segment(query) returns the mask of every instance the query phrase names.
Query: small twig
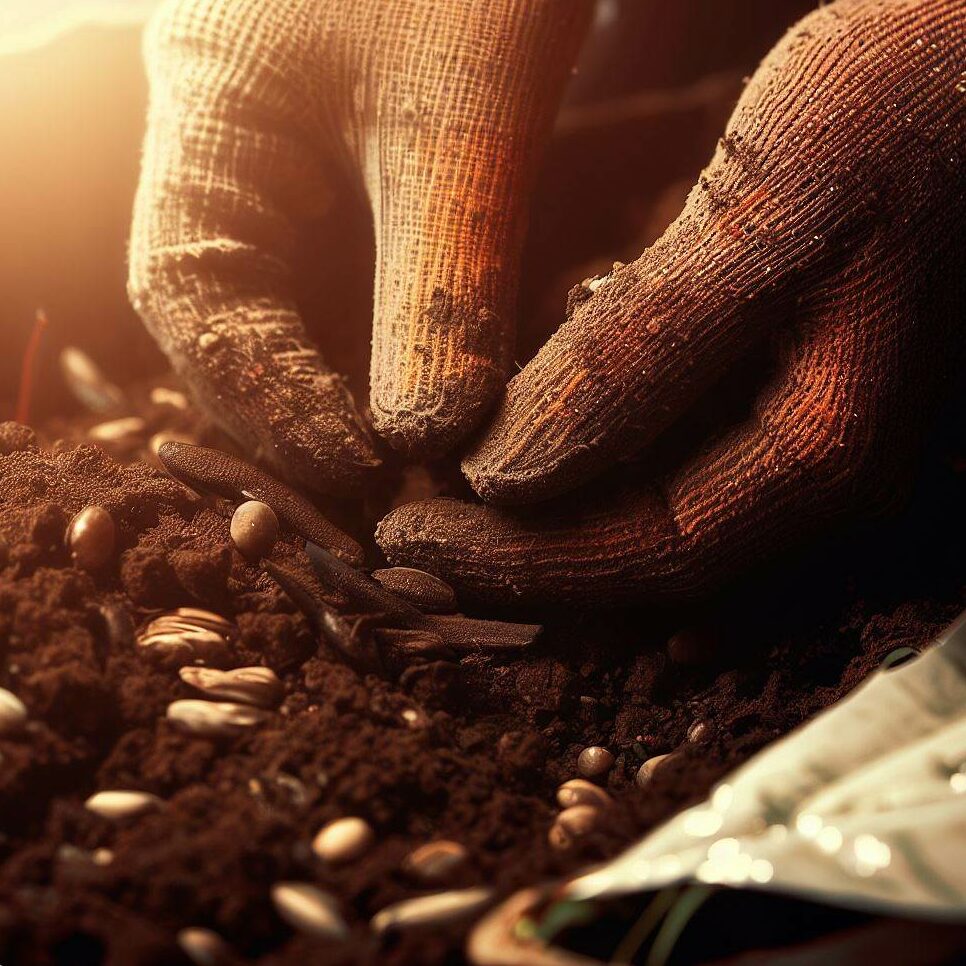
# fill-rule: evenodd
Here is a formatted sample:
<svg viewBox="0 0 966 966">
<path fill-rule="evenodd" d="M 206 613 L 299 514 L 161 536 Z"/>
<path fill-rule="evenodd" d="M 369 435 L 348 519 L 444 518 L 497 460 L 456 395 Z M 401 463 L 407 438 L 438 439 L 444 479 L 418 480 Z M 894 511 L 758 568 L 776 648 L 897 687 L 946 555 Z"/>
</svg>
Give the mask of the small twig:
<svg viewBox="0 0 966 966">
<path fill-rule="evenodd" d="M 28 422 L 36 358 L 41 344 L 43 333 L 49 323 L 45 311 L 41 308 L 37 308 L 35 315 L 35 321 L 22 360 L 19 389 L 14 416 L 15 421 L 25 424 Z"/>
</svg>

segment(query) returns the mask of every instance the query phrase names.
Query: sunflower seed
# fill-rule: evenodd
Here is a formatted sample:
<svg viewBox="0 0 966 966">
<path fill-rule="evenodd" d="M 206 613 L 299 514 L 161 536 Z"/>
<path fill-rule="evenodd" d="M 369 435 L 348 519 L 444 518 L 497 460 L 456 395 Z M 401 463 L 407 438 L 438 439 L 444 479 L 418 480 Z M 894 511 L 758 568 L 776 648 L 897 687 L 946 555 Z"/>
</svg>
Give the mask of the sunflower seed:
<svg viewBox="0 0 966 966">
<path fill-rule="evenodd" d="M 613 754 L 603 747 L 597 746 L 590 746 L 582 750 L 577 759 L 577 770 L 585 778 L 599 778 L 607 774 L 614 764 L 615 759 Z"/>
<path fill-rule="evenodd" d="M 0 735 L 8 735 L 19 731 L 27 721 L 28 715 L 26 707 L 18 697 L 8 690 L 0 688 Z"/>
<path fill-rule="evenodd" d="M 437 881 L 445 879 L 466 863 L 468 859 L 468 851 L 462 844 L 452 841 L 440 840 L 428 843 L 416 849 L 406 857 L 402 865 L 408 873 L 424 881 Z"/>
<path fill-rule="evenodd" d="M 362 856 L 373 844 L 375 836 L 370 824 L 360 817 L 345 817 L 329 823 L 318 832 L 312 843 L 312 850 L 321 860 L 335 864 L 349 862 Z"/>
<path fill-rule="evenodd" d="M 192 699 L 181 699 L 171 703 L 167 710 L 167 718 L 181 730 L 201 737 L 223 738 L 236 737 L 243 734 L 250 729 L 265 722 L 269 717 L 269 713 L 259 709 L 235 703 L 225 702 L 214 702 Z"/>
<path fill-rule="evenodd" d="M 66 536 L 66 542 L 75 563 L 83 569 L 91 571 L 104 567 L 113 557 L 116 538 L 116 528 L 112 517 L 106 509 L 100 506 L 88 506 L 75 515 L 68 525 Z"/>
<path fill-rule="evenodd" d="M 322 938 L 341 940 L 347 938 L 349 930 L 338 910 L 337 902 L 334 897 L 307 883 L 293 882 L 282 882 L 274 885 L 271 890 L 271 898 L 280 917 L 295 930 Z"/>
<path fill-rule="evenodd" d="M 582 779 L 573 779 L 562 784 L 557 790 L 557 800 L 561 807 L 566 808 L 581 805 L 591 805 L 600 808 L 607 807 L 613 804 L 613 800 L 607 792 L 592 783 Z"/>
<path fill-rule="evenodd" d="M 159 656 L 175 654 L 184 659 L 198 659 L 209 665 L 222 666 L 230 662 L 230 640 L 238 631 L 230 622 L 211 612 L 193 608 L 180 608 L 172 612 L 161 615 L 150 622 L 139 634 L 137 640 L 138 646 Z"/>
<path fill-rule="evenodd" d="M 371 921 L 371 928 L 379 935 L 391 930 L 418 927 L 437 927 L 457 922 L 480 912 L 492 903 L 495 894 L 485 886 L 432 894 L 402 901 L 387 907 L 375 915 Z"/>
<path fill-rule="evenodd" d="M 131 818 L 161 807 L 163 801 L 155 795 L 141 791 L 117 790 L 97 792 L 86 800 L 85 806 L 88 810 L 106 819 L 117 820 Z"/>
<path fill-rule="evenodd" d="M 206 697 L 266 708 L 272 708 L 280 704 L 284 691 L 283 684 L 271 669 L 258 666 L 240 668 L 228 671 L 190 666 L 179 669 L 179 675 L 186 684 L 204 693 Z"/>
<path fill-rule="evenodd" d="M 198 966 L 221 966 L 231 961 L 231 951 L 224 939 L 212 930 L 199 927 L 188 927 L 179 931 L 177 938 L 178 944 L 187 957 Z"/>
<path fill-rule="evenodd" d="M 395 567 L 376 570 L 372 572 L 372 577 L 388 590 L 424 611 L 435 613 L 453 613 L 456 609 L 456 595 L 452 587 L 441 579 L 418 569 L 405 567 Z"/>
</svg>

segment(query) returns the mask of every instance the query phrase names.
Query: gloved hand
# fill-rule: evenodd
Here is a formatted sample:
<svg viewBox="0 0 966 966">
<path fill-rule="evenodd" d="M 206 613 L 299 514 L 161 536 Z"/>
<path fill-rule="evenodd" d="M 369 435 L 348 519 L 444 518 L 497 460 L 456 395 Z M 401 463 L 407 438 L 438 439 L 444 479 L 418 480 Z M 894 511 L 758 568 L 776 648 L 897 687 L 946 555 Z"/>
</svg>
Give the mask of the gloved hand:
<svg viewBox="0 0 966 966">
<path fill-rule="evenodd" d="M 376 536 L 392 563 L 420 566 L 446 577 L 465 593 L 492 599 L 591 601 L 667 598 L 699 594 L 748 564 L 847 514 L 893 504 L 909 479 L 925 419 L 963 343 L 966 214 L 966 4 L 963 0 L 840 0 L 809 15 L 777 45 L 748 84 L 717 150 L 676 221 L 640 259 L 573 294 L 567 321 L 511 384 L 490 431 L 463 465 L 475 490 L 490 503 L 524 503 L 562 494 L 643 447 L 698 403 L 709 404 L 708 390 L 738 360 L 766 339 L 779 341 L 782 361 L 778 376 L 758 400 L 752 419 L 660 480 L 624 468 L 622 478 L 523 513 L 438 499 L 400 507 L 383 521 Z"/>
<path fill-rule="evenodd" d="M 446 450 L 476 425 L 503 388 L 512 349 L 512 321 L 529 186 L 593 5 L 587 0 L 168 0 L 148 28 L 145 42 L 151 92 L 149 120 L 131 242 L 129 288 L 133 303 L 175 366 L 211 415 L 249 450 L 268 460 L 280 474 L 313 489 L 350 491 L 378 464 L 368 432 L 342 380 L 328 368 L 304 330 L 292 293 L 291 263 L 297 223 L 323 212 L 336 191 L 365 191 L 372 206 L 377 248 L 370 406 L 374 428 L 400 450 L 426 455 Z"/>
</svg>

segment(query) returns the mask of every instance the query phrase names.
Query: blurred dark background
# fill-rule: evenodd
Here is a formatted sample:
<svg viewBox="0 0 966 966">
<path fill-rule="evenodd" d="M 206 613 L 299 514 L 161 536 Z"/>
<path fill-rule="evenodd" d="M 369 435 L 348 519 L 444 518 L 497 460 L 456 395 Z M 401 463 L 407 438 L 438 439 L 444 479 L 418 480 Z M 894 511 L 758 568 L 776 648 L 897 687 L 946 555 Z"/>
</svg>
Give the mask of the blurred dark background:
<svg viewBox="0 0 966 966">
<path fill-rule="evenodd" d="M 518 360 L 523 363 L 562 319 L 566 290 L 587 274 L 606 270 L 611 260 L 635 258 L 677 212 L 689 187 L 710 155 L 746 76 L 787 27 L 817 4 L 811 0 L 601 0 L 596 31 L 586 46 L 533 199 L 530 240 L 525 258 Z M 57 352 L 66 344 L 80 345 L 121 384 L 163 369 L 165 363 L 128 305 L 125 293 L 125 245 L 137 173 L 147 91 L 141 65 L 139 28 L 87 26 L 66 33 L 43 46 L 0 54 L 0 417 L 9 418 L 35 309 L 43 305 L 51 321 L 39 360 L 39 387 L 31 414 L 35 421 L 73 406 L 56 373 Z M 306 228 L 300 270 L 306 316 L 334 367 L 348 373 L 358 393 L 365 395 L 372 263 L 371 228 L 364 212 L 346 211 Z"/>
</svg>

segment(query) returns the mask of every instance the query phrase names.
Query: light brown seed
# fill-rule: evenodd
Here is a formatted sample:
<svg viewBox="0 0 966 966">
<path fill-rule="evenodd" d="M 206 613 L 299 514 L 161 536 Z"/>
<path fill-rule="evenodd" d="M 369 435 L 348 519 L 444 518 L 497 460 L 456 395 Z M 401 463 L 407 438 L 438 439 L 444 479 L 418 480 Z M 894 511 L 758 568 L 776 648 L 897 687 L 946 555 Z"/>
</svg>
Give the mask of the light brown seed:
<svg viewBox="0 0 966 966">
<path fill-rule="evenodd" d="M 274 885 L 271 890 L 271 898 L 280 917 L 290 926 L 297 931 L 321 938 L 340 940 L 347 938 L 349 930 L 339 911 L 335 898 L 310 884 L 298 882 L 282 882 Z"/>
<path fill-rule="evenodd" d="M 668 753 L 651 757 L 644 762 L 639 768 L 635 778 L 636 784 L 641 787 L 646 786 L 654 776 L 669 759 L 672 759 L 672 754 Z"/>
<path fill-rule="evenodd" d="M 562 784 L 557 790 L 557 800 L 561 807 L 568 808 L 579 805 L 588 805 L 603 808 L 613 805 L 613 800 L 609 794 L 598 786 L 588 781 L 581 779 L 572 779 Z"/>
<path fill-rule="evenodd" d="M 435 576 L 418 569 L 405 567 L 396 567 L 374 570 L 371 576 L 388 590 L 424 611 L 432 613 L 451 613 L 456 610 L 457 604 L 455 591 L 449 584 Z"/>
<path fill-rule="evenodd" d="M 345 817 L 329 823 L 318 832 L 312 843 L 312 850 L 322 860 L 329 863 L 336 864 L 353 861 L 367 852 L 374 842 L 375 836 L 372 828 L 364 819 L 357 817 Z"/>
<path fill-rule="evenodd" d="M 179 931 L 177 938 L 178 944 L 187 957 L 198 966 L 221 966 L 231 961 L 231 952 L 230 948 L 223 938 L 211 930 L 199 927 L 188 927 Z"/>
<path fill-rule="evenodd" d="M 152 389 L 149 397 L 152 404 L 159 406 L 165 406 L 180 411 L 186 411 L 189 407 L 189 402 L 187 396 L 180 391 L 161 386 L 157 386 Z"/>
<path fill-rule="evenodd" d="M 225 702 L 214 702 L 192 699 L 181 699 L 171 703 L 167 710 L 167 719 L 181 730 L 200 737 L 221 738 L 230 738 L 239 736 L 268 720 L 269 713 L 260 709 L 235 703 Z"/>
<path fill-rule="evenodd" d="M 87 799 L 85 806 L 88 810 L 106 819 L 117 820 L 132 818 L 163 806 L 163 801 L 155 795 L 141 791 L 119 790 L 109 790 L 96 793 Z"/>
<path fill-rule="evenodd" d="M 86 507 L 73 517 L 67 528 L 66 541 L 75 563 L 85 570 L 93 571 L 104 567 L 114 556 L 116 529 L 112 516 L 104 507 L 94 505 Z"/>
<path fill-rule="evenodd" d="M 466 919 L 480 912 L 492 903 L 494 896 L 492 889 L 484 887 L 467 888 L 422 896 L 397 903 L 382 910 L 373 917 L 370 924 L 373 931 L 378 934 L 383 934 L 390 930 L 420 927 L 439 927 Z"/>
<path fill-rule="evenodd" d="M 90 439 L 109 448 L 114 447 L 121 448 L 135 444 L 142 438 L 146 430 L 145 420 L 139 417 L 125 417 L 98 424 L 88 429 L 87 434 Z"/>
<path fill-rule="evenodd" d="M 107 413 L 118 410 L 124 405 L 125 399 L 123 392 L 106 378 L 100 369 L 88 355 L 76 347 L 68 346 L 62 350 L 59 361 L 62 374 L 69 389 L 81 404 L 93 413 Z"/>
<path fill-rule="evenodd" d="M 24 704 L 17 696 L 8 690 L 0 688 L 0 735 L 8 735 L 18 732 L 27 721 L 28 713 Z"/>
<path fill-rule="evenodd" d="M 191 444 L 197 444 L 197 438 L 189 434 L 170 430 L 163 430 L 151 436 L 146 447 L 145 460 L 165 472 L 167 471 L 158 454 L 161 446 L 168 442 L 175 442 Z"/>
<path fill-rule="evenodd" d="M 160 656 L 177 655 L 184 660 L 202 660 L 206 665 L 225 666 L 231 662 L 230 641 L 238 631 L 229 621 L 211 612 L 194 608 L 180 608 L 174 611 L 158 616 L 142 629 L 137 638 L 137 644 L 147 652 Z"/>
<path fill-rule="evenodd" d="M 204 693 L 206 697 L 264 708 L 273 708 L 279 704 L 284 694 L 284 685 L 271 669 L 259 666 L 245 667 L 228 671 L 192 666 L 180 668 L 179 675 L 185 683 Z"/>
<path fill-rule="evenodd" d="M 246 557 L 252 560 L 257 560 L 270 555 L 278 538 L 279 528 L 278 518 L 270 506 L 262 502 L 252 500 L 241 504 L 234 512 L 230 525 L 230 535 L 238 550 Z"/>
<path fill-rule="evenodd" d="M 468 851 L 462 844 L 448 840 L 439 840 L 424 844 L 413 851 L 404 860 L 403 867 L 408 873 L 425 882 L 436 882 L 446 879 L 467 863 Z"/>
<path fill-rule="evenodd" d="M 600 812 L 597 807 L 590 805 L 574 805 L 564 810 L 557 816 L 556 823 L 571 835 L 577 837 L 586 835 L 599 826 Z"/>
<path fill-rule="evenodd" d="M 603 747 L 597 746 L 590 746 L 581 751 L 577 760 L 577 771 L 585 778 L 599 778 L 607 774 L 614 764 L 615 759 L 613 754 Z"/>
</svg>

